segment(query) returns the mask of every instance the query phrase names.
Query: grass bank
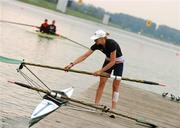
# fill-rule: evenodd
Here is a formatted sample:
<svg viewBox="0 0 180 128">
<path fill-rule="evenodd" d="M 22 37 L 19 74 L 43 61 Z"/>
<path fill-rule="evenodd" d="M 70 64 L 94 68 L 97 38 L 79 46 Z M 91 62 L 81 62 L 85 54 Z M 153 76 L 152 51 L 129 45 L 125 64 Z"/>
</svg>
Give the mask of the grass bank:
<svg viewBox="0 0 180 128">
<path fill-rule="evenodd" d="M 52 10 L 60 12 L 56 9 L 56 4 L 43 0 L 17 0 L 19 1 L 33 5 L 41 7 Z M 69 8 L 67 8 L 66 14 L 69 15 L 77 17 L 84 19 L 89 20 L 100 23 L 102 22 L 101 19 L 96 18 L 82 13 L 77 11 L 75 11 Z"/>
</svg>

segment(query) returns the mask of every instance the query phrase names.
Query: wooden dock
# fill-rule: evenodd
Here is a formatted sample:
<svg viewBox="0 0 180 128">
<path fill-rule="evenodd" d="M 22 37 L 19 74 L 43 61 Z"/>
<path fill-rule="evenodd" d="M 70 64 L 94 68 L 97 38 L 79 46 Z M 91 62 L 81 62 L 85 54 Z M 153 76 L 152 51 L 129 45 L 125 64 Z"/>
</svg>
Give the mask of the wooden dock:
<svg viewBox="0 0 180 128">
<path fill-rule="evenodd" d="M 127 85 L 123 84 L 120 90 L 120 98 L 117 107 L 116 111 L 125 115 L 152 123 L 158 126 L 158 128 L 180 128 L 180 103 L 171 101 L 163 98 L 160 95 Z M 34 127 L 38 127 L 38 125 L 44 125 L 45 121 L 53 120 L 53 123 L 47 123 L 46 127 L 57 128 L 61 127 L 62 128 L 145 128 L 149 126 L 140 124 L 133 120 L 118 116 L 114 119 L 109 117 L 109 115 L 94 111 L 90 109 L 81 108 L 76 106 L 68 106 L 63 108 L 55 112 L 50 115 Z M 80 97 L 79 99 L 84 101 L 93 103 L 95 94 L 96 93 L 97 83 L 90 88 L 85 91 Z M 104 91 L 102 101 L 101 103 L 111 107 L 111 81 L 108 82 Z"/>
</svg>

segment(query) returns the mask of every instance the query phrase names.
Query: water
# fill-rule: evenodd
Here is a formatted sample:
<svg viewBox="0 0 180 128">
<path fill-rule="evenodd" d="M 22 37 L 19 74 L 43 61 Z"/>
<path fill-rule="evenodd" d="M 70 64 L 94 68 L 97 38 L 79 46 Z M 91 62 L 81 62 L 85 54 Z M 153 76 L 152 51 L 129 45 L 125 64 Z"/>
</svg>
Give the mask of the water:
<svg viewBox="0 0 180 128">
<path fill-rule="evenodd" d="M 39 25 L 47 17 L 50 21 L 54 19 L 56 20 L 58 32 L 68 37 L 89 47 L 93 44 L 89 38 L 97 29 L 102 28 L 109 32 L 112 36 L 121 46 L 125 59 L 125 65 L 124 76 L 130 78 L 143 79 L 157 82 L 167 84 L 167 87 L 161 87 L 122 81 L 133 86 L 141 88 L 161 94 L 163 92 L 170 92 L 177 96 L 180 96 L 180 48 L 172 45 L 166 45 L 162 42 L 158 41 L 120 30 L 88 21 L 61 14 L 21 3 L 14 0 L 0 0 L 0 19 L 7 20 L 35 25 Z M 22 26 L 0 23 L 0 55 L 18 59 L 24 59 L 28 62 L 38 63 L 62 67 L 71 62 L 77 57 L 87 50 L 66 40 L 62 39 L 49 40 L 40 38 L 35 34 L 33 33 L 34 28 Z M 0 91 L 1 103 L 0 101 L 2 123 L 0 123 L 3 128 L 14 127 L 15 123 L 17 128 L 24 127 L 28 121 L 30 114 L 34 108 L 34 106 L 40 102 L 40 98 L 39 95 L 32 91 L 11 85 L 6 81 L 11 80 L 25 82 L 25 81 L 16 71 L 17 65 L 12 65 L 0 63 Z M 31 67 L 31 68 L 50 88 L 60 90 L 71 86 L 75 87 L 74 97 L 79 96 L 81 92 L 89 87 L 98 81 L 97 77 L 88 76 L 84 75 L 46 69 Z M 76 66 L 75 69 L 78 69 L 93 72 L 100 68 L 104 60 L 104 56 L 101 52 L 96 52 L 82 63 Z"/>
</svg>

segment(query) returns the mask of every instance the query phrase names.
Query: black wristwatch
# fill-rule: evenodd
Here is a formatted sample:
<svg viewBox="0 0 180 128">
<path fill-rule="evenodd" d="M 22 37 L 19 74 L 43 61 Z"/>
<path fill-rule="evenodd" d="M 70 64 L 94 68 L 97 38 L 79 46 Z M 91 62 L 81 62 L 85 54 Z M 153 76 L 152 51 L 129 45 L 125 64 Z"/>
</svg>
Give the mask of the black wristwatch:
<svg viewBox="0 0 180 128">
<path fill-rule="evenodd" d="M 73 66 L 74 66 L 74 63 L 73 62 L 69 63 Z"/>
</svg>

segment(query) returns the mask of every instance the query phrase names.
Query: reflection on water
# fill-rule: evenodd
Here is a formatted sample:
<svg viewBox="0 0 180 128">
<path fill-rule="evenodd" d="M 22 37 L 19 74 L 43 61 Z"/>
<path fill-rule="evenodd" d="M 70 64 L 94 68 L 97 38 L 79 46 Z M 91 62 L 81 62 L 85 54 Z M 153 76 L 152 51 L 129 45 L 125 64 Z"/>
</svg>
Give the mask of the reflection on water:
<svg viewBox="0 0 180 128">
<path fill-rule="evenodd" d="M 36 8 L 14 1 L 8 1 L 2 0 L 0 6 L 0 18 L 6 20 L 37 25 L 41 23 L 47 17 L 51 20 L 56 19 L 57 28 L 60 33 L 89 47 L 92 43 L 89 38 L 96 29 L 103 28 L 111 33 L 112 37 L 120 44 L 125 58 L 125 66 L 124 75 L 125 77 L 149 80 L 160 82 L 169 85 L 165 88 L 135 83 L 128 83 L 134 86 L 159 93 L 166 91 L 179 96 L 180 88 L 180 55 L 178 55 L 180 52 L 179 48 L 173 49 L 166 46 L 162 46 L 161 43 L 154 44 L 156 41 L 133 34 L 121 31 L 116 29 L 82 20 L 78 20 L 75 18 L 67 16 L 50 11 L 48 12 L 43 9 Z M 34 28 L 22 26 L 0 23 L 0 55 L 18 59 L 25 59 L 25 61 L 63 67 L 87 50 L 64 39 L 59 39 L 49 40 L 38 37 L 34 32 L 33 34 Z M 12 65 L 0 63 L 0 79 L 1 87 L 0 85 L 1 94 L 0 92 L 1 102 L 0 101 L 2 123 L 0 123 L 5 128 L 10 128 L 13 123 L 21 122 L 26 123 L 31 112 L 35 105 L 40 102 L 40 97 L 35 92 L 15 86 L 10 85 L 7 81 L 9 80 L 24 81 L 20 75 L 16 71 L 17 65 Z M 49 87 L 58 90 L 73 86 L 75 87 L 75 96 L 81 95 L 79 93 L 99 80 L 98 78 L 84 75 L 46 69 L 31 67 L 31 68 Z M 99 52 L 96 52 L 84 62 L 76 66 L 75 69 L 85 70 L 93 72 L 100 68 L 104 59 L 104 55 Z M 19 123 L 18 128 L 22 127 L 26 124 Z M 22 116 L 18 117 L 18 112 Z"/>
</svg>

